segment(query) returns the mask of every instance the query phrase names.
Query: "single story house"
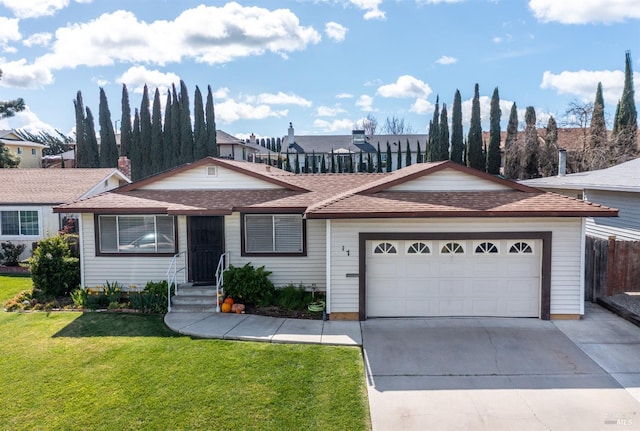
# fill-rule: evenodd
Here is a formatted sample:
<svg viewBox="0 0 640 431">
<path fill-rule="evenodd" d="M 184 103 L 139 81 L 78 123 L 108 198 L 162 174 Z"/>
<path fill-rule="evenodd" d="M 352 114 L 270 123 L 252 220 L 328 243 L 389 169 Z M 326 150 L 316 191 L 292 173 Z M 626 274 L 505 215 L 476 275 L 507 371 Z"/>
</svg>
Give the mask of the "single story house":
<svg viewBox="0 0 640 431">
<path fill-rule="evenodd" d="M 88 197 L 118 187 L 130 180 L 114 168 L 99 169 L 17 169 L 0 169 L 0 182 L 2 189 L 0 196 L 0 242 L 9 242 L 27 245 L 23 258 L 30 254 L 33 243 L 55 234 L 64 229 L 71 232 L 77 231 L 78 214 L 71 212 L 53 213 L 53 207 L 65 203 Z"/>
<path fill-rule="evenodd" d="M 164 279 L 172 259 L 178 254 L 187 269 L 187 279 L 195 282 L 212 280 L 221 254 L 228 251 L 232 265 L 266 266 L 275 285 L 300 284 L 326 291 L 328 317 L 333 320 L 401 316 L 498 316 L 550 318 L 578 318 L 584 313 L 583 278 L 585 217 L 616 217 L 617 210 L 505 180 L 449 161 L 413 165 L 390 173 L 368 174 L 293 174 L 267 165 L 213 158 L 206 158 L 99 195 L 56 207 L 56 213 L 80 213 L 82 286 L 91 287 L 113 280 L 126 285 L 144 285 L 147 281 Z"/>
<path fill-rule="evenodd" d="M 619 216 L 614 218 L 604 217 L 587 217 L 586 222 L 586 234 L 598 238 L 607 238 L 613 236 L 620 240 L 640 240 L 640 157 L 605 169 L 522 181 L 520 183 L 549 191 L 580 199 L 586 200 L 619 209 Z"/>
<path fill-rule="evenodd" d="M 43 150 L 48 146 L 38 143 L 24 140 L 12 130 L 0 130 L 0 140 L 9 151 L 13 155 L 19 158 L 19 168 L 40 168 L 41 166 L 43 155 Z"/>
</svg>

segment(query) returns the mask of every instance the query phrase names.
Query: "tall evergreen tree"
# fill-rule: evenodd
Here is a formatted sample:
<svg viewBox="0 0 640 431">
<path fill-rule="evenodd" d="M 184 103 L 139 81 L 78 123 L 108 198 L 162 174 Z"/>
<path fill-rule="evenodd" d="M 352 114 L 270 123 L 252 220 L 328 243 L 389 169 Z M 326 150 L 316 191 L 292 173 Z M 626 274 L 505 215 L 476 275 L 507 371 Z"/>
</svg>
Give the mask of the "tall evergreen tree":
<svg viewBox="0 0 640 431">
<path fill-rule="evenodd" d="M 330 165 L 331 165 L 330 169 L 331 173 L 335 173 L 337 172 L 336 165 L 336 161 L 334 153 L 334 151 L 332 148 L 331 153 L 331 161 Z"/>
<path fill-rule="evenodd" d="M 366 169 L 368 173 L 372 173 L 373 171 L 373 165 L 372 154 L 373 153 L 369 152 L 367 154 L 367 169 Z"/>
<path fill-rule="evenodd" d="M 172 99 L 171 90 L 169 89 L 167 93 L 167 97 L 165 105 L 163 132 L 163 171 L 173 167 L 176 160 L 176 156 L 174 153 L 173 137 L 171 128 L 172 120 Z"/>
<path fill-rule="evenodd" d="M 358 167 L 357 172 L 363 172 L 364 170 L 364 163 L 363 154 L 362 150 L 360 150 L 359 155 Z"/>
<path fill-rule="evenodd" d="M 74 103 L 76 122 L 76 167 L 81 168 L 89 167 L 89 158 L 87 146 L 87 142 L 85 128 L 85 113 L 81 91 L 78 91 Z"/>
<path fill-rule="evenodd" d="M 599 82 L 597 88 L 591 119 L 589 131 L 589 136 L 587 148 L 585 152 L 585 165 L 588 166 L 588 170 L 605 168 L 609 166 L 612 149 L 607 148 L 607 133 L 604 109 L 604 102 L 601 82 Z"/>
<path fill-rule="evenodd" d="M 479 86 L 476 82 L 474 89 L 474 96 L 472 100 L 472 107 L 470 125 L 468 137 L 468 166 L 485 172 L 486 168 L 486 162 L 483 153 L 482 131 L 479 95 Z"/>
<path fill-rule="evenodd" d="M 134 111 L 134 117 L 132 129 L 132 136 L 130 148 L 131 168 L 131 180 L 136 181 L 143 178 L 143 160 L 144 156 L 141 150 L 140 135 L 140 118 L 139 111 L 136 107 Z"/>
<path fill-rule="evenodd" d="M 100 160 L 97 139 L 96 135 L 94 118 L 90 108 L 85 107 L 86 115 L 84 123 L 84 128 L 86 136 L 87 158 L 87 165 L 83 167 L 92 168 L 96 168 L 100 167 Z"/>
<path fill-rule="evenodd" d="M 408 138 L 406 143 L 405 158 L 405 166 L 410 166 L 412 163 L 412 155 L 410 147 L 409 141 Z"/>
<path fill-rule="evenodd" d="M 439 138 L 440 140 L 439 123 L 440 112 L 439 107 L 439 96 L 437 96 L 433 117 L 429 125 L 428 148 L 428 160 L 432 162 L 440 160 L 439 156 L 440 146 Z"/>
<path fill-rule="evenodd" d="M 323 173 L 327 173 L 327 170 L 325 156 L 323 155 L 321 156 L 320 167 L 320 172 Z"/>
<path fill-rule="evenodd" d="M 438 160 L 440 161 L 449 160 L 449 132 L 448 115 L 447 111 L 446 104 L 443 103 L 438 128 L 439 135 L 438 144 Z"/>
<path fill-rule="evenodd" d="M 100 88 L 99 111 L 100 137 L 100 146 L 99 151 L 100 167 L 107 168 L 114 168 L 118 166 L 118 152 L 113 124 L 111 120 L 111 114 L 108 106 L 108 102 L 103 88 Z"/>
<path fill-rule="evenodd" d="M 392 172 L 393 168 L 392 163 L 392 153 L 390 145 L 388 141 L 387 140 L 386 159 L 386 172 Z"/>
<path fill-rule="evenodd" d="M 631 55 L 628 50 L 625 54 L 625 75 L 623 92 L 616 111 L 616 115 L 614 120 L 613 137 L 616 142 L 617 151 L 620 155 L 617 160 L 621 162 L 631 159 L 637 155 L 637 131 L 638 127 L 637 120 L 637 112 L 635 102 L 633 76 Z"/>
<path fill-rule="evenodd" d="M 416 151 L 416 163 L 422 163 L 424 162 L 422 154 L 420 144 L 418 139 L 416 142 L 417 146 Z"/>
<path fill-rule="evenodd" d="M 309 162 L 309 158 L 305 153 L 304 158 L 304 162 L 303 173 L 309 173 L 311 170 Z"/>
<path fill-rule="evenodd" d="M 382 171 L 382 156 L 380 147 L 380 143 L 378 141 L 377 145 L 376 160 L 376 172 L 381 173 Z"/>
<path fill-rule="evenodd" d="M 292 172 L 292 169 L 290 159 L 290 155 L 288 150 L 287 149 L 286 156 L 285 170 L 289 172 Z"/>
<path fill-rule="evenodd" d="M 340 156 L 340 154 L 337 158 L 337 169 L 338 173 L 343 173 L 343 168 L 344 170 L 343 163 L 343 157 Z"/>
<path fill-rule="evenodd" d="M 558 147 L 557 143 L 558 139 L 558 133 L 557 124 L 553 116 L 550 116 L 547 125 L 544 140 L 544 149 L 541 153 L 540 162 L 540 172 L 543 177 L 548 177 L 557 175 L 558 171 Z"/>
<path fill-rule="evenodd" d="M 501 124 L 500 126 L 501 116 L 500 101 L 498 87 L 496 87 L 493 93 L 490 106 L 490 136 L 487 159 L 487 172 L 491 174 L 498 175 L 500 172 L 501 158 L 500 146 L 501 134 Z"/>
<path fill-rule="evenodd" d="M 527 106 L 525 113 L 525 135 L 523 165 L 523 178 L 526 179 L 538 178 L 540 176 L 539 165 L 539 145 L 536 124 L 536 118 L 535 109 L 531 106 Z"/>
<path fill-rule="evenodd" d="M 123 85 L 122 89 L 121 106 L 120 138 L 120 155 L 130 157 L 130 148 L 132 137 L 132 119 L 129 98 L 128 91 L 125 83 Z"/>
<path fill-rule="evenodd" d="M 504 174 L 507 179 L 521 179 L 521 153 L 518 138 L 518 117 L 516 103 L 514 102 L 511 108 L 506 134 L 505 143 L 505 159 Z"/>
<path fill-rule="evenodd" d="M 301 173 L 300 172 L 300 167 L 299 154 L 300 153 L 296 152 L 295 157 L 295 163 L 294 172 L 297 174 Z"/>
<path fill-rule="evenodd" d="M 453 103 L 452 114 L 451 148 L 451 152 L 450 159 L 455 162 L 461 164 L 465 164 L 463 155 L 465 146 L 464 141 L 462 118 L 462 109 L 461 96 L 459 90 L 456 90 Z"/>
<path fill-rule="evenodd" d="M 151 130 L 150 153 L 151 163 L 150 174 L 154 174 L 163 171 L 164 167 L 164 153 L 165 149 L 164 146 L 162 129 L 163 125 L 162 123 L 161 100 L 160 92 L 158 88 L 155 89 L 152 111 L 152 117 L 151 119 L 152 123 Z"/>
<path fill-rule="evenodd" d="M 151 117 L 151 109 L 148 88 L 146 83 L 143 88 L 143 94 L 139 113 L 140 117 L 140 141 L 139 145 L 142 156 L 141 161 L 141 173 L 143 179 L 153 174 L 153 165 L 151 153 L 152 148 L 151 146 L 152 134 L 151 130 L 152 126 Z"/>
<path fill-rule="evenodd" d="M 217 145 L 216 132 L 215 115 L 213 97 L 212 92 L 210 84 L 207 89 L 207 96 L 205 110 L 207 151 L 207 155 L 217 157 L 219 154 Z"/>
<path fill-rule="evenodd" d="M 174 167 L 183 164 L 183 157 L 181 153 L 182 149 L 182 141 L 181 137 L 182 131 L 182 116 L 178 93 L 175 85 L 172 85 L 171 121 L 171 128 L 173 151 L 174 156 L 172 160 L 172 165 L 169 167 Z"/>
<path fill-rule="evenodd" d="M 397 145 L 396 162 L 396 170 L 401 169 L 402 167 L 402 147 L 400 142 L 399 141 Z"/>
<path fill-rule="evenodd" d="M 189 163 L 194 161 L 194 142 L 192 129 L 188 90 L 184 81 L 180 79 L 180 93 L 179 97 L 181 132 L 181 139 L 180 154 L 182 163 Z"/>
<path fill-rule="evenodd" d="M 203 100 L 201 92 L 198 86 L 196 86 L 194 98 L 194 160 L 198 160 L 208 156 L 207 135 L 204 110 Z"/>
</svg>

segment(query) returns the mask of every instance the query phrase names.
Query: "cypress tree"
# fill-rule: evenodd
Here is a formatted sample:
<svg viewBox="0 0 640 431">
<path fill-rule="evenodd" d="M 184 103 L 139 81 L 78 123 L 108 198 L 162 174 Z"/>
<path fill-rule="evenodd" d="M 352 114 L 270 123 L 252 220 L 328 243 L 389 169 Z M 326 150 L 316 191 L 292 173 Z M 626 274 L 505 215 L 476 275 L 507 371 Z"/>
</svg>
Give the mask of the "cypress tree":
<svg viewBox="0 0 640 431">
<path fill-rule="evenodd" d="M 428 154 L 429 161 L 437 161 L 441 160 L 439 152 L 440 148 L 440 144 L 439 140 L 440 136 L 439 129 L 439 118 L 440 114 L 439 105 L 439 96 L 437 96 L 433 117 L 429 125 L 429 129 Z"/>
<path fill-rule="evenodd" d="M 278 137 L 276 143 L 276 149 L 275 151 L 279 153 L 281 152 L 281 139 L 282 138 Z"/>
<path fill-rule="evenodd" d="M 164 167 L 164 147 L 162 129 L 162 119 L 160 95 L 159 89 L 157 87 L 155 90 L 152 111 L 152 116 L 150 150 L 150 162 L 151 160 L 150 174 L 154 174 L 162 171 Z"/>
<path fill-rule="evenodd" d="M 182 157 L 181 150 L 182 152 L 181 135 L 182 131 L 180 106 L 179 97 L 175 85 L 172 86 L 171 122 L 171 128 L 173 152 L 174 156 L 172 159 L 172 167 L 174 167 L 182 164 Z"/>
<path fill-rule="evenodd" d="M 527 106 L 525 113 L 525 140 L 523 164 L 523 178 L 526 179 L 538 178 L 540 176 L 539 169 L 539 148 L 538 137 L 536 127 L 536 118 L 535 109 L 531 106 Z"/>
<path fill-rule="evenodd" d="M 198 86 L 196 86 L 194 98 L 194 160 L 199 160 L 208 156 L 207 141 L 207 134 L 203 101 L 201 92 Z"/>
<path fill-rule="evenodd" d="M 347 161 L 346 172 L 351 173 L 355 172 L 354 171 L 353 161 L 352 154 L 350 153 Z"/>
<path fill-rule="evenodd" d="M 417 140 L 416 159 L 416 163 L 423 163 L 424 161 L 423 159 L 420 145 L 419 140 Z"/>
<path fill-rule="evenodd" d="M 589 169 L 601 169 L 609 166 L 608 154 L 612 149 L 607 148 L 607 134 L 604 110 L 604 103 L 601 83 L 598 84 L 594 103 L 589 131 L 588 150 L 588 154 L 586 154 L 590 160 Z"/>
<path fill-rule="evenodd" d="M 301 173 L 300 172 L 299 154 L 300 153 L 296 152 L 295 157 L 295 165 L 294 172 L 297 174 Z"/>
<path fill-rule="evenodd" d="M 468 136 L 468 166 L 478 170 L 485 171 L 486 169 L 486 162 L 483 155 L 482 140 L 482 133 L 479 94 L 479 86 L 476 82 L 474 89 L 474 96 L 472 102 L 472 108 L 469 133 Z"/>
<path fill-rule="evenodd" d="M 337 162 L 337 169 L 338 173 L 343 173 L 343 168 L 344 170 L 343 163 L 343 158 L 339 156 L 338 155 Z"/>
<path fill-rule="evenodd" d="M 277 166 L 279 169 L 283 169 L 282 157 L 279 155 L 278 154 L 277 161 Z"/>
<path fill-rule="evenodd" d="M 412 157 L 410 146 L 408 138 L 406 143 L 405 160 L 405 166 L 410 166 L 412 163 Z"/>
<path fill-rule="evenodd" d="M 318 168 L 316 160 L 315 150 L 313 151 L 312 152 L 312 161 L 311 172 L 315 174 L 316 173 L 318 172 Z M 276 140 L 272 139 L 272 144 L 275 148 L 275 141 Z"/>
<path fill-rule="evenodd" d="M 459 90 L 456 90 L 454 98 L 452 114 L 451 150 L 450 158 L 453 161 L 460 164 L 465 164 L 463 155 L 465 146 L 464 142 L 462 118 L 461 97 Z"/>
<path fill-rule="evenodd" d="M 163 164 L 162 169 L 165 170 L 172 168 L 176 160 L 174 152 L 173 137 L 171 130 L 172 118 L 172 111 L 171 102 L 172 104 L 171 90 L 169 89 L 167 93 L 167 98 L 165 106 L 163 137 Z"/>
<path fill-rule="evenodd" d="M 212 92 L 210 84 L 208 87 L 206 104 L 205 111 L 207 143 L 207 155 L 216 157 L 219 155 L 218 150 L 216 136 L 216 132 L 215 115 L 213 99 Z"/>
<path fill-rule="evenodd" d="M 550 116 L 547 125 L 544 139 L 545 143 L 545 147 L 541 154 L 540 167 L 540 171 L 543 177 L 556 176 L 558 169 L 558 144 L 557 146 L 558 134 L 557 125 L 553 116 Z"/>
<path fill-rule="evenodd" d="M 194 144 L 190 111 L 188 90 L 184 81 L 180 79 L 180 93 L 179 97 L 181 132 L 180 151 L 181 163 L 191 163 L 194 159 Z"/>
<path fill-rule="evenodd" d="M 637 112 L 634 97 L 634 88 L 631 55 L 629 51 L 625 52 L 625 75 L 623 92 L 617 107 L 614 122 L 613 133 L 619 155 L 619 162 L 625 161 L 635 156 L 637 152 Z"/>
<path fill-rule="evenodd" d="M 498 175 L 500 172 L 501 159 L 500 148 L 501 126 L 500 127 L 501 114 L 499 94 L 497 86 L 493 93 L 490 106 L 490 136 L 487 159 L 487 172 L 491 174 Z"/>
<path fill-rule="evenodd" d="M 127 87 L 124 83 L 122 88 L 121 107 L 120 139 L 120 155 L 130 157 L 130 149 L 132 137 L 132 131 L 131 114 L 129 98 Z"/>
<path fill-rule="evenodd" d="M 440 116 L 440 121 L 438 127 L 439 135 L 438 144 L 439 142 L 438 160 L 440 161 L 449 160 L 449 133 L 448 116 L 447 111 L 446 104 L 443 104 Z"/>
<path fill-rule="evenodd" d="M 94 118 L 90 108 L 86 107 L 86 117 L 84 123 L 84 128 L 86 135 L 87 159 L 87 165 L 84 167 L 91 168 L 96 168 L 100 167 L 100 158 L 99 156 L 97 139 L 95 129 Z"/>
<path fill-rule="evenodd" d="M 386 172 L 392 172 L 392 155 L 391 148 L 389 142 L 390 141 L 387 141 L 386 158 Z"/>
<path fill-rule="evenodd" d="M 521 158 L 518 140 L 518 119 L 516 103 L 514 102 L 511 108 L 506 134 L 505 145 L 505 159 L 504 174 L 507 179 L 521 179 L 521 174 L 520 163 Z"/>
<path fill-rule="evenodd" d="M 372 157 L 372 153 L 368 151 L 367 156 L 367 171 L 368 173 L 372 173 L 373 171 Z"/>
<path fill-rule="evenodd" d="M 305 173 L 309 173 L 311 169 L 309 163 L 309 158 L 305 153 L 304 160 L 304 167 L 303 172 Z"/>
<path fill-rule="evenodd" d="M 336 162 L 333 148 L 331 151 L 331 167 L 330 169 L 331 173 L 336 173 Z"/>
<path fill-rule="evenodd" d="M 292 171 L 290 160 L 290 155 L 288 150 L 287 149 L 286 156 L 285 170 L 289 172 L 293 172 Z"/>
<path fill-rule="evenodd" d="M 152 128 L 149 94 L 147 85 L 145 84 L 142 97 L 140 111 L 140 150 L 142 155 L 141 162 L 141 170 L 140 172 L 143 178 L 150 176 L 153 172 L 153 164 L 151 152 L 152 148 L 151 144 L 152 136 L 151 128 Z"/>
<path fill-rule="evenodd" d="M 141 151 L 140 138 L 140 116 L 137 107 L 134 111 L 134 118 L 132 130 L 132 136 L 130 149 L 131 165 L 131 180 L 136 181 L 143 178 L 143 167 L 142 165 L 143 155 Z"/>
<path fill-rule="evenodd" d="M 381 173 L 382 171 L 382 156 L 380 147 L 380 143 L 378 141 L 377 145 L 376 162 L 376 172 Z"/>
<path fill-rule="evenodd" d="M 100 167 L 106 168 L 117 167 L 118 163 L 118 151 L 116 143 L 116 139 L 107 99 L 103 88 L 100 88 L 99 114 L 100 134 L 100 146 L 99 155 L 100 163 Z"/>
<path fill-rule="evenodd" d="M 320 172 L 323 173 L 327 173 L 327 169 L 326 165 L 325 156 L 323 155 L 322 154 L 321 159 Z"/>
<path fill-rule="evenodd" d="M 362 150 L 360 150 L 359 155 L 359 160 L 357 172 L 362 172 L 365 170 L 364 165 L 363 154 Z"/>
<path fill-rule="evenodd" d="M 88 167 L 88 153 L 85 129 L 85 113 L 81 91 L 78 91 L 74 103 L 76 122 L 76 168 L 83 168 Z"/>
</svg>

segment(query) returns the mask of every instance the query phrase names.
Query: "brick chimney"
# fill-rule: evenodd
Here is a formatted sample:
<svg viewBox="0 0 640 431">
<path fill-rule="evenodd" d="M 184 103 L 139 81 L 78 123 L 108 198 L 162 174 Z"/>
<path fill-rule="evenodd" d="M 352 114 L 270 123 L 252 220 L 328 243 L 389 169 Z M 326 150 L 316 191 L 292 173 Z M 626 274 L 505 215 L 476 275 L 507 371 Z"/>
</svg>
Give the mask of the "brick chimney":
<svg viewBox="0 0 640 431">
<path fill-rule="evenodd" d="M 122 172 L 127 178 L 131 179 L 131 161 L 125 156 L 120 156 L 118 160 L 118 170 Z"/>
</svg>

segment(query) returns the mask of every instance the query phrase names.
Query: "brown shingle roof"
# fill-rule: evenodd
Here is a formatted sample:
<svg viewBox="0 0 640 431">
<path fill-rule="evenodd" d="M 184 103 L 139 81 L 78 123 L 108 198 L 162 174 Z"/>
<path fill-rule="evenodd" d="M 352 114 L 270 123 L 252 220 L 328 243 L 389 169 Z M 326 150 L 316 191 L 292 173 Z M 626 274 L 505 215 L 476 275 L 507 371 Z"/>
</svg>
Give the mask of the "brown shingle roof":
<svg viewBox="0 0 640 431">
<path fill-rule="evenodd" d="M 88 169 L 35 169 L 0 169 L 0 204 L 59 204 L 80 199 L 95 186 L 100 184 L 115 173 L 121 175 L 116 169 L 110 168 Z"/>
</svg>

